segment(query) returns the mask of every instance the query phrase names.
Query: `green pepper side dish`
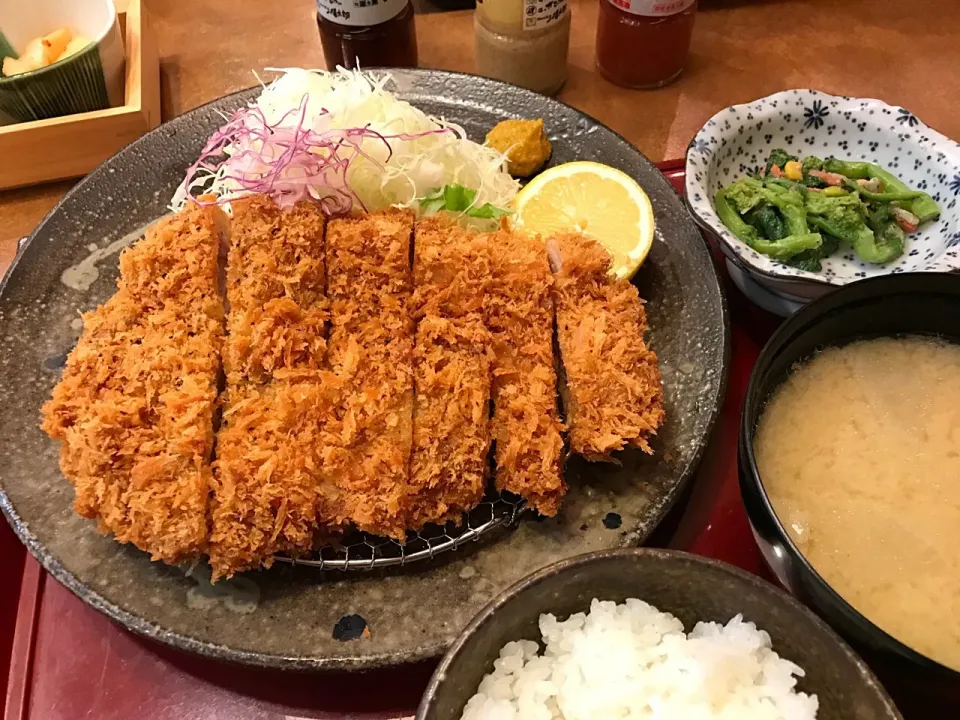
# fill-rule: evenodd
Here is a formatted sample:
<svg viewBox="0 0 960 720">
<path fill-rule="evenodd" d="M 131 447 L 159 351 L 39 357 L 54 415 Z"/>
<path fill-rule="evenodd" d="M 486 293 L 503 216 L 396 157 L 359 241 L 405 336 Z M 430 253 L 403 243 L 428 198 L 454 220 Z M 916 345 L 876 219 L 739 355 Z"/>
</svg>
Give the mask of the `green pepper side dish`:
<svg viewBox="0 0 960 720">
<path fill-rule="evenodd" d="M 824 163 L 824 171 L 836 173 L 852 179 L 868 179 L 875 178 L 880 180 L 885 190 L 894 193 L 907 193 L 914 192 L 895 176 L 882 168 L 872 163 L 840 160 L 835 158 L 829 158 Z M 920 192 L 916 197 L 903 204 L 904 208 L 916 215 L 924 223 L 939 217 L 940 210 L 933 198 L 927 193 Z"/>
<path fill-rule="evenodd" d="M 810 156 L 800 160 L 781 149 L 774 149 L 760 173 L 740 179 L 720 189 L 714 197 L 716 210 L 722 222 L 735 236 L 757 252 L 800 269 L 816 272 L 822 268 L 821 261 L 837 251 L 841 245 L 851 246 L 861 261 L 885 265 L 902 255 L 907 235 L 922 224 L 939 217 L 940 209 L 929 194 L 908 187 L 892 174 L 871 163 Z"/>
</svg>

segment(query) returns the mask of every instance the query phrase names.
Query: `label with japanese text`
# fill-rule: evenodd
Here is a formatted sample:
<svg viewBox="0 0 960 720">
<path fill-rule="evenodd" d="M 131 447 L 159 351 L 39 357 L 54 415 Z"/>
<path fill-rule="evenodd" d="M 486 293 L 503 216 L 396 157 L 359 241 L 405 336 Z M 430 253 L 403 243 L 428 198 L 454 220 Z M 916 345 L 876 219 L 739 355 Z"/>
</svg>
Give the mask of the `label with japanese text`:
<svg viewBox="0 0 960 720">
<path fill-rule="evenodd" d="M 655 17 L 667 16 L 683 12 L 695 4 L 696 0 L 607 0 L 614 6 L 629 13 L 637 15 Z"/>
<path fill-rule="evenodd" d="M 362 26 L 374 26 L 390 20 L 401 12 L 407 4 L 408 0 L 317 0 L 317 11 L 319 16 L 338 24 L 357 27 Z"/>
<path fill-rule="evenodd" d="M 559 22 L 568 11 L 567 0 L 523 0 L 523 31 L 539 30 Z"/>
</svg>

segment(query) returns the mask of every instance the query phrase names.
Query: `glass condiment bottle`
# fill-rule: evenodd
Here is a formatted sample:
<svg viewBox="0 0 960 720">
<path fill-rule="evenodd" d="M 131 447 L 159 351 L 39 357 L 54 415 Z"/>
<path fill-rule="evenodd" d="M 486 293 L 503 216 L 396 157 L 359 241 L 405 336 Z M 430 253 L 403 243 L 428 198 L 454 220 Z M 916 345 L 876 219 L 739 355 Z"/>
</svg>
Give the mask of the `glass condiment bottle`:
<svg viewBox="0 0 960 720">
<path fill-rule="evenodd" d="M 670 83 L 680 75 L 685 65 L 691 41 L 698 0 L 599 0 L 600 6 L 596 42 L 596 60 L 598 69 L 602 75 L 613 83 L 631 88 L 656 88 Z"/>
<path fill-rule="evenodd" d="M 567 0 L 478 0 L 474 17 L 476 60 L 476 70 L 480 74 L 546 94 L 552 94 L 558 91 L 566 79 L 571 15 Z"/>
<path fill-rule="evenodd" d="M 414 14 L 411 0 L 317 0 L 317 20 L 327 68 L 331 70 L 338 66 L 347 68 L 394 67 L 417 67 L 418 61 Z"/>
<path fill-rule="evenodd" d="M 429 5 L 442 11 L 465 10 L 473 10 L 476 6 L 476 0 L 430 0 Z"/>
</svg>

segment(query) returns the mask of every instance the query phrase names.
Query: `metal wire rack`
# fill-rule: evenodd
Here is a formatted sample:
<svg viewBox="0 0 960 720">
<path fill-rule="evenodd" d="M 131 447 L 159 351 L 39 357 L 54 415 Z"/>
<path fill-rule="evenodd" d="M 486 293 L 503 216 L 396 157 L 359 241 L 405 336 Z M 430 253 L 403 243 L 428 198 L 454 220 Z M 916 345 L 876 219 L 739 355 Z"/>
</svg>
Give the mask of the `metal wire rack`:
<svg viewBox="0 0 960 720">
<path fill-rule="evenodd" d="M 526 508 L 522 499 L 511 494 L 489 491 L 478 506 L 465 515 L 460 525 L 450 522 L 443 526 L 429 525 L 419 532 L 409 532 L 405 542 L 361 532 L 355 532 L 344 537 L 340 544 L 324 546 L 311 557 L 276 556 L 275 561 L 296 565 L 308 566 L 322 570 L 369 570 L 404 565 L 417 561 L 431 559 L 444 552 L 454 550 L 468 542 L 475 541 L 498 528 L 512 525 Z"/>
</svg>

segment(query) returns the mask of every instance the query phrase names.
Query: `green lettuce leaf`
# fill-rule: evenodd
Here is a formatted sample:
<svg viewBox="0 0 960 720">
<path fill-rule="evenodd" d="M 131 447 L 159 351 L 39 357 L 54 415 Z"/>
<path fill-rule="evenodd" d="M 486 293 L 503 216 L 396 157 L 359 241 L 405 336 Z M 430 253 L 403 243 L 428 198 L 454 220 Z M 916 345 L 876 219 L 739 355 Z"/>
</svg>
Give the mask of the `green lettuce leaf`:
<svg viewBox="0 0 960 720">
<path fill-rule="evenodd" d="M 426 210 L 433 212 L 444 210 L 454 213 L 464 214 L 470 217 L 481 219 L 496 219 L 509 214 L 511 212 L 496 207 L 489 203 L 478 206 L 473 206 L 476 195 L 476 191 L 461 185 L 453 184 L 444 186 L 430 193 L 420 201 L 421 207 Z"/>
</svg>

